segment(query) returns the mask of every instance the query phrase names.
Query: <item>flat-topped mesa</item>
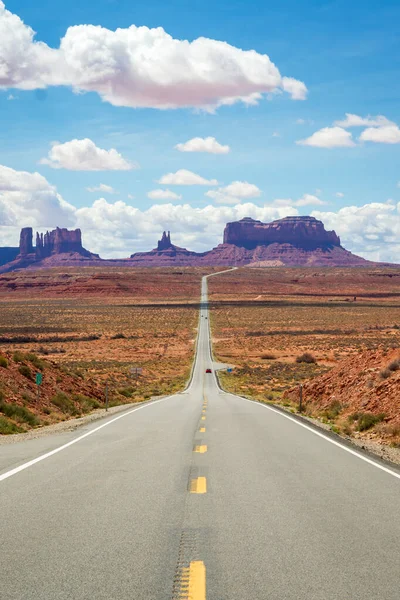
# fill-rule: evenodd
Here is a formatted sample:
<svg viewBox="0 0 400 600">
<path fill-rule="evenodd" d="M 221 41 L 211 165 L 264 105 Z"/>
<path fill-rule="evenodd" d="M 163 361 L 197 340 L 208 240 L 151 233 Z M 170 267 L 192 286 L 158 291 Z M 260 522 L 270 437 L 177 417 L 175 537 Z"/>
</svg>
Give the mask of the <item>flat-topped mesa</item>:
<svg viewBox="0 0 400 600">
<path fill-rule="evenodd" d="M 85 256 L 89 256 L 90 252 L 83 248 L 82 243 L 81 229 L 71 230 L 56 227 L 56 229 L 46 233 L 36 234 L 36 247 L 35 252 L 38 259 L 45 258 L 55 254 L 76 253 Z"/>
<path fill-rule="evenodd" d="M 281 244 L 290 244 L 294 246 L 306 249 L 319 248 L 326 248 L 334 246 L 340 246 L 340 239 L 334 231 L 326 231 L 322 222 L 313 217 L 305 216 L 296 216 L 292 217 L 287 217 L 269 223 L 265 223 L 249 218 L 245 218 L 240 221 L 227 224 L 224 231 L 224 244 L 232 244 L 236 246 L 253 249 L 259 246 L 265 246 L 276 243 Z"/>
<path fill-rule="evenodd" d="M 162 251 L 170 248 L 174 248 L 171 242 L 170 231 L 168 231 L 168 235 L 164 230 L 162 237 L 160 241 L 158 241 L 157 249 L 158 251 Z"/>
</svg>

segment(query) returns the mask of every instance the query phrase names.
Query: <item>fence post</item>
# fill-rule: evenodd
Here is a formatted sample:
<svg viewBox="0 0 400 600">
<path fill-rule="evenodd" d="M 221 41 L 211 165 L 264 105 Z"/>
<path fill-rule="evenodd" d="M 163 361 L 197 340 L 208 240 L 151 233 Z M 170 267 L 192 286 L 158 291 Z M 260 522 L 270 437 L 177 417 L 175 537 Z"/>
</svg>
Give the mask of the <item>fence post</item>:
<svg viewBox="0 0 400 600">
<path fill-rule="evenodd" d="M 302 407 L 303 393 L 303 386 L 301 383 L 299 386 L 299 410 L 300 414 L 302 411 L 303 405 Z"/>
</svg>

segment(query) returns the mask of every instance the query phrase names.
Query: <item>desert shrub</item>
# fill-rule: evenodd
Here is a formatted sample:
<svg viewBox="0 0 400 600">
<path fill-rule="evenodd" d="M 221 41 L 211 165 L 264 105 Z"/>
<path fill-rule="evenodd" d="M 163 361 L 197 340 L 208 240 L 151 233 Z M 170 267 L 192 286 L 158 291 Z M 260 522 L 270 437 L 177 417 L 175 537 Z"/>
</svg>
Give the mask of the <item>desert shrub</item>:
<svg viewBox="0 0 400 600">
<path fill-rule="evenodd" d="M 0 367 L 5 368 L 9 367 L 8 366 L 8 361 L 5 357 L 1 356 L 0 357 Z"/>
<path fill-rule="evenodd" d="M 44 407 L 43 409 L 43 413 L 47 415 L 51 414 L 51 409 L 48 407 Z"/>
<path fill-rule="evenodd" d="M 58 392 L 51 400 L 52 404 L 53 404 L 63 412 L 72 415 L 78 414 L 78 412 L 73 401 L 63 392 Z"/>
<path fill-rule="evenodd" d="M 128 388 L 124 388 L 118 389 L 118 393 L 121 395 L 122 395 L 127 398 L 131 398 L 134 392 L 134 390 L 130 387 L 126 387 Z"/>
<path fill-rule="evenodd" d="M 371 428 L 378 423 L 384 420 L 385 414 L 383 413 L 376 415 L 372 413 L 362 413 L 358 415 L 357 424 L 357 430 L 361 432 L 367 430 Z"/>
<path fill-rule="evenodd" d="M 297 355 L 296 362 L 298 363 L 302 363 L 315 364 L 317 361 L 315 357 L 310 353 L 308 352 L 306 352 L 302 354 L 298 356 Z"/>
<path fill-rule="evenodd" d="M 39 358 L 36 354 L 32 353 L 29 353 L 25 354 L 25 359 L 35 366 L 36 369 L 40 370 L 44 370 L 45 366 L 45 362 Z"/>
<path fill-rule="evenodd" d="M 393 372 L 397 371 L 400 367 L 400 359 L 397 359 L 388 364 L 387 368 L 388 370 Z"/>
<path fill-rule="evenodd" d="M 10 421 L 5 417 L 0 415 L 0 434 L 3 435 L 8 435 L 22 432 L 23 430 L 14 423 Z"/>
<path fill-rule="evenodd" d="M 19 351 L 15 351 L 17 352 L 14 352 L 13 357 L 14 362 L 19 363 L 23 362 L 25 357 L 23 353 Z"/>
<path fill-rule="evenodd" d="M 27 422 L 31 427 L 35 426 L 39 424 L 39 420 L 30 410 L 23 406 L 18 405 L 13 403 L 2 403 L 0 406 L 0 411 L 6 416 L 21 422 Z"/>
<path fill-rule="evenodd" d="M 381 434 L 396 437 L 400 436 L 400 423 L 382 423 L 377 427 L 377 431 Z"/>
<path fill-rule="evenodd" d="M 27 365 L 21 364 L 18 369 L 21 375 L 22 375 L 28 379 L 32 379 L 32 373 L 30 367 Z"/>
<path fill-rule="evenodd" d="M 29 392 L 23 392 L 22 394 L 22 398 L 25 403 L 28 404 L 32 403 L 34 398 L 33 397 Z"/>
<path fill-rule="evenodd" d="M 270 353 L 265 353 L 261 355 L 261 359 L 264 360 L 275 360 L 276 358 L 276 356 L 274 354 Z"/>
<path fill-rule="evenodd" d="M 114 335 L 110 338 L 113 339 L 117 340 L 120 339 L 126 339 L 126 336 L 122 333 L 118 333 Z"/>
<path fill-rule="evenodd" d="M 392 373 L 392 371 L 388 369 L 390 368 L 386 368 L 380 371 L 380 376 L 382 379 L 386 379 L 390 377 Z"/>
<path fill-rule="evenodd" d="M 322 412 L 322 416 L 323 416 L 329 420 L 333 420 L 338 417 L 343 408 L 343 406 L 339 401 L 335 400 L 336 401 L 332 401 L 330 405 Z"/>
<path fill-rule="evenodd" d="M 91 398 L 82 394 L 76 394 L 73 396 L 73 400 L 78 403 L 80 407 L 83 412 L 88 412 L 92 410 L 100 407 L 100 404 L 97 399 Z"/>
</svg>

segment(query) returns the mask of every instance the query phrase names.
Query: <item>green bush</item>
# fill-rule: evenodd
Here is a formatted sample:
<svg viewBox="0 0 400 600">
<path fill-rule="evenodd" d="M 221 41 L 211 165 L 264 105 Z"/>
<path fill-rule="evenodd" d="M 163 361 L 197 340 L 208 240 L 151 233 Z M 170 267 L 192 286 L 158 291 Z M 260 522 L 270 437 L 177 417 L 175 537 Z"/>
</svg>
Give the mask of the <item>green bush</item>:
<svg viewBox="0 0 400 600">
<path fill-rule="evenodd" d="M 37 354 L 32 353 L 29 353 L 25 354 L 25 360 L 29 361 L 30 362 L 39 370 L 44 370 L 45 366 L 45 362 L 36 355 Z"/>
<path fill-rule="evenodd" d="M 296 360 L 297 363 L 302 363 L 315 364 L 317 361 L 315 357 L 310 353 L 309 352 L 305 352 L 297 357 Z"/>
<path fill-rule="evenodd" d="M 17 351 L 15 353 L 14 351 L 13 358 L 14 362 L 19 363 L 23 362 L 25 359 L 23 352 Z"/>
<path fill-rule="evenodd" d="M 30 367 L 27 365 L 20 365 L 19 369 L 20 374 L 27 378 L 32 380 L 32 373 Z"/>
<path fill-rule="evenodd" d="M 330 405 L 322 412 L 322 416 L 329 420 L 333 420 L 337 418 L 343 408 L 342 404 L 339 401 L 335 400 L 337 401 L 332 401 Z"/>
<path fill-rule="evenodd" d="M 400 360 L 398 359 L 396 360 L 394 360 L 387 366 L 388 370 L 393 371 L 391 372 L 397 371 L 400 367 Z"/>
<path fill-rule="evenodd" d="M 96 409 L 100 407 L 100 404 L 97 399 L 91 398 L 82 394 L 76 394 L 73 396 L 73 400 L 78 403 L 80 407 L 83 412 L 88 412 L 92 410 Z"/>
<path fill-rule="evenodd" d="M 5 368 L 9 367 L 8 366 L 8 361 L 5 357 L 1 356 L 0 357 L 0 367 Z"/>
<path fill-rule="evenodd" d="M 383 413 L 376 415 L 372 413 L 362 413 L 358 416 L 357 425 L 357 430 L 361 432 L 367 430 L 371 428 L 378 423 L 385 419 L 385 414 Z"/>
<path fill-rule="evenodd" d="M 388 368 L 386 368 L 380 371 L 380 376 L 382 379 L 386 379 L 390 377 L 392 373 L 392 371 Z"/>
<path fill-rule="evenodd" d="M 79 412 L 76 407 L 73 401 L 63 392 L 58 392 L 51 400 L 52 404 L 53 404 L 63 412 L 69 414 L 73 416 L 79 414 Z"/>
<path fill-rule="evenodd" d="M 7 417 L 11 418 L 20 422 L 24 422 L 28 423 L 31 427 L 37 426 L 40 422 L 38 418 L 30 410 L 23 406 L 18 405 L 13 403 L 0 403 L 0 411 Z"/>
<path fill-rule="evenodd" d="M 0 415 L 0 435 L 8 435 L 22 432 L 23 430 L 14 423 L 10 421 L 5 417 Z"/>
</svg>

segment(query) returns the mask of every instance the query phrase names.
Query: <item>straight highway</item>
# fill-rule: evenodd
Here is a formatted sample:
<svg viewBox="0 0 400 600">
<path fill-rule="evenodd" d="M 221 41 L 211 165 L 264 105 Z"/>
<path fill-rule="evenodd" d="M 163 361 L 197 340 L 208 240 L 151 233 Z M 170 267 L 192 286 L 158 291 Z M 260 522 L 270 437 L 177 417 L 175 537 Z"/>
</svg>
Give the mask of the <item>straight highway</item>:
<svg viewBox="0 0 400 600">
<path fill-rule="evenodd" d="M 203 278 L 198 340 L 192 380 L 186 392 L 128 410 L 75 431 L 0 447 L 0 497 L 1 515 L 0 596 L 2 600 L 243 600 L 398 600 L 400 596 L 400 476 L 397 470 L 347 448 L 274 409 L 219 390 L 211 354 L 207 296 L 207 278 Z"/>
</svg>

